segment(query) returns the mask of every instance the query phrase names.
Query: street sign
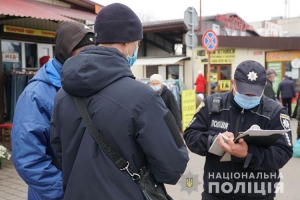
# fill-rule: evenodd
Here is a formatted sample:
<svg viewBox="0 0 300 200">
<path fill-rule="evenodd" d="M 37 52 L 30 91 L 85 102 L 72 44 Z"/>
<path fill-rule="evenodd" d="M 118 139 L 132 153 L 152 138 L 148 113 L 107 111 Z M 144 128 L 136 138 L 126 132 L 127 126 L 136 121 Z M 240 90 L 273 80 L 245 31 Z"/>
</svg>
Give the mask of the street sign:
<svg viewBox="0 0 300 200">
<path fill-rule="evenodd" d="M 209 52 L 211 53 L 213 52 L 217 49 L 218 45 L 218 37 L 215 32 L 211 30 L 208 30 L 203 34 L 202 39 L 202 44 L 205 49 Z"/>
<path fill-rule="evenodd" d="M 194 32 L 197 27 L 199 26 L 198 15 L 194 7 L 188 7 L 184 13 L 184 22 L 189 31 L 186 33 L 185 38 L 186 45 L 191 48 L 192 52 L 192 84 L 194 87 L 194 48 L 197 47 L 198 43 L 198 41 L 197 37 Z"/>
<path fill-rule="evenodd" d="M 188 7 L 184 13 L 184 23 L 189 30 L 192 29 L 193 26 L 194 30 L 198 28 L 199 24 L 198 15 L 196 9 L 192 7 Z"/>
<path fill-rule="evenodd" d="M 192 48 L 193 47 L 197 47 L 198 43 L 198 40 L 196 35 L 194 35 L 196 34 L 191 32 L 193 31 L 189 30 L 185 35 L 185 43 L 188 47 Z"/>
</svg>

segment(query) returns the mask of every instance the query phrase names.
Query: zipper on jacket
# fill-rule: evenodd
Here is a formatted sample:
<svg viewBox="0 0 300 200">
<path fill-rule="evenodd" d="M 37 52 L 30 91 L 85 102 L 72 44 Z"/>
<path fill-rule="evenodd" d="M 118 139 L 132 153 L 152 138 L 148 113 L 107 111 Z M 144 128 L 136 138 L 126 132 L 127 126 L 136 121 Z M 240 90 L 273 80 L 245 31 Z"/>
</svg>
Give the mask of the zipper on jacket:
<svg viewBox="0 0 300 200">
<path fill-rule="evenodd" d="M 243 116 L 244 112 L 244 110 L 243 108 L 241 112 L 242 118 L 242 122 L 244 122 Z"/>
</svg>

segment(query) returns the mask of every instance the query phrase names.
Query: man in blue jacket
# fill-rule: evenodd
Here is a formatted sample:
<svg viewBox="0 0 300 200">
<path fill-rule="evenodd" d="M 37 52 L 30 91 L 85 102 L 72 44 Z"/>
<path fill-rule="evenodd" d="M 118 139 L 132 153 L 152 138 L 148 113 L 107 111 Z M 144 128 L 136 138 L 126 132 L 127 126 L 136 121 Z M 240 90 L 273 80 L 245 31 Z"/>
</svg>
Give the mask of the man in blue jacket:
<svg viewBox="0 0 300 200">
<path fill-rule="evenodd" d="M 277 98 L 279 101 L 280 97 L 280 93 L 281 95 L 282 104 L 288 111 L 289 116 L 291 116 L 292 112 L 292 108 L 291 106 L 292 102 L 292 98 L 295 98 L 296 96 L 295 86 L 293 81 L 286 75 L 284 75 L 283 78 L 282 83 L 281 81 L 278 87 L 277 94 Z"/>
<path fill-rule="evenodd" d="M 28 186 L 28 200 L 42 200 L 63 199 L 62 174 L 59 169 L 59 163 L 55 163 L 55 158 L 50 143 L 50 118 L 51 118 L 55 95 L 61 86 L 60 75 L 63 63 L 70 57 L 76 54 L 85 46 L 94 44 L 94 36 L 93 32 L 90 28 L 83 24 L 75 22 L 64 22 L 60 24 L 55 37 L 56 53 L 55 57 L 47 62 L 30 81 L 28 85 L 18 99 L 13 120 L 12 139 L 12 145 L 13 149 L 12 153 L 14 165 L 18 173 Z"/>
<path fill-rule="evenodd" d="M 83 97 L 92 121 L 105 139 L 124 159 L 128 161 L 132 170 L 136 173 L 145 165 L 149 168 L 157 181 L 161 183 L 176 184 L 185 170 L 188 160 L 188 153 L 174 118 L 159 95 L 147 85 L 135 80 L 130 68 L 137 58 L 138 46 L 143 37 L 142 25 L 139 19 L 131 9 L 123 4 L 115 3 L 105 7 L 99 12 L 95 21 L 95 40 L 97 47 L 88 47 L 66 62 L 62 70 L 62 88 L 57 94 L 51 122 L 51 143 L 59 161 L 62 163 L 63 181 L 65 192 L 64 200 L 141 200 L 145 199 L 137 184 L 126 171 L 121 171 L 97 144 L 87 129 L 86 124 L 79 113 L 71 96 Z"/>
<path fill-rule="evenodd" d="M 235 72 L 232 87 L 232 91 L 224 93 L 211 95 L 204 99 L 198 108 L 198 111 L 184 133 L 184 138 L 189 149 L 195 153 L 206 157 L 204 172 L 204 191 L 202 194 L 202 200 L 225 200 L 229 199 L 244 200 L 273 200 L 277 189 L 282 192 L 282 185 L 278 184 L 280 179 L 279 169 L 283 167 L 289 160 L 292 156 L 291 131 L 287 132 L 279 139 L 274 142 L 271 146 L 265 147 L 248 144 L 241 138 L 237 144 L 232 141 L 240 132 L 244 132 L 255 124 L 264 130 L 290 130 L 290 119 L 285 108 L 269 98 L 264 96 L 263 92 L 266 82 L 266 71 L 262 65 L 254 61 L 248 60 L 239 64 Z M 221 157 L 208 151 L 215 140 L 222 148 L 226 152 L 230 154 L 229 161 L 225 162 L 220 161 Z M 222 138 L 217 135 L 222 133 L 229 138 L 227 144 Z"/>
</svg>

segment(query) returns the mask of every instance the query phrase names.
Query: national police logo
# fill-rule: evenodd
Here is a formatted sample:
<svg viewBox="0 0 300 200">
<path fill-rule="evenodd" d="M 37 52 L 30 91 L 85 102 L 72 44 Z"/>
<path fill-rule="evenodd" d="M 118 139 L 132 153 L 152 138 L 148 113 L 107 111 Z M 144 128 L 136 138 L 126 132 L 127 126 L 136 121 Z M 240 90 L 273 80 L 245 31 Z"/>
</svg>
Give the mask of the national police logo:
<svg viewBox="0 0 300 200">
<path fill-rule="evenodd" d="M 291 129 L 290 122 L 290 117 L 289 116 L 284 114 L 280 114 L 280 121 L 282 125 L 285 130 Z"/>
<path fill-rule="evenodd" d="M 256 74 L 253 70 L 252 72 L 249 72 L 248 75 L 247 75 L 249 80 L 252 81 L 256 81 L 257 77 L 258 79 L 257 72 Z"/>
<path fill-rule="evenodd" d="M 193 178 L 186 178 L 186 187 L 190 188 L 193 187 Z"/>
<path fill-rule="evenodd" d="M 201 183 L 200 182 L 198 179 L 198 175 L 196 175 L 192 174 L 189 170 L 187 174 L 183 174 L 179 182 L 178 182 L 181 187 L 181 191 L 188 191 L 186 192 L 190 195 L 192 191 L 197 191 L 198 193 L 198 188 Z"/>
</svg>

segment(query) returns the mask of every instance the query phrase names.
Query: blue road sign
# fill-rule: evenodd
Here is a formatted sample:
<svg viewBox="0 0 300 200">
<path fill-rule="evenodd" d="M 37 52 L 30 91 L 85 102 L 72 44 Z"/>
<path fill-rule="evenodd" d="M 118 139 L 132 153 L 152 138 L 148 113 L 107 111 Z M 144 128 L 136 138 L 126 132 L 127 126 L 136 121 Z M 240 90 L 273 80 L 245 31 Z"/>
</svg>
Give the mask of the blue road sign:
<svg viewBox="0 0 300 200">
<path fill-rule="evenodd" d="M 207 30 L 203 35 L 202 38 L 202 44 L 205 49 L 209 52 L 213 52 L 217 49 L 218 45 L 218 37 L 215 32 L 211 30 Z"/>
</svg>

